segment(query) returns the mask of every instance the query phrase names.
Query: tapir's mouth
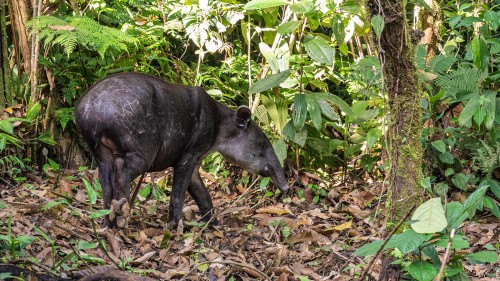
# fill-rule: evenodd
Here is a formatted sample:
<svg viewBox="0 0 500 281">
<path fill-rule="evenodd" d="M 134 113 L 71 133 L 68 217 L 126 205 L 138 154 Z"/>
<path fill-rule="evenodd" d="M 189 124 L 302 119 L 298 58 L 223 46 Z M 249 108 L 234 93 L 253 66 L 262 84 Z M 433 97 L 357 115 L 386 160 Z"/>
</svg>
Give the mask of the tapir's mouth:
<svg viewBox="0 0 500 281">
<path fill-rule="evenodd" d="M 280 169 L 277 170 L 279 171 L 275 171 L 270 165 L 266 165 L 263 170 L 260 174 L 262 176 L 266 176 L 271 177 L 275 185 L 283 192 L 287 191 L 289 188 L 289 186 L 283 171 Z"/>
</svg>

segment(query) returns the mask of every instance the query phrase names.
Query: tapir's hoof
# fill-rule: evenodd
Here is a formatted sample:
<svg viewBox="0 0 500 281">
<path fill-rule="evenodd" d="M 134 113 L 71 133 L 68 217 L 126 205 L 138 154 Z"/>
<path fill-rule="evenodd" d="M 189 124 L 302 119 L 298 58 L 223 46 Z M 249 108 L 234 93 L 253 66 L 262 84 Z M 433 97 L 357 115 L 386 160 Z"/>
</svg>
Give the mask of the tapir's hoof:
<svg viewBox="0 0 500 281">
<path fill-rule="evenodd" d="M 182 220 L 178 221 L 172 220 L 167 225 L 167 227 L 170 231 L 179 233 L 183 233 L 184 229 L 184 225 Z"/>
<path fill-rule="evenodd" d="M 111 223 L 116 221 L 116 223 L 117 227 L 122 228 L 126 225 L 126 219 L 130 212 L 130 207 L 126 198 L 122 198 L 119 200 L 113 199 L 111 203 L 110 210 L 109 219 Z"/>
</svg>

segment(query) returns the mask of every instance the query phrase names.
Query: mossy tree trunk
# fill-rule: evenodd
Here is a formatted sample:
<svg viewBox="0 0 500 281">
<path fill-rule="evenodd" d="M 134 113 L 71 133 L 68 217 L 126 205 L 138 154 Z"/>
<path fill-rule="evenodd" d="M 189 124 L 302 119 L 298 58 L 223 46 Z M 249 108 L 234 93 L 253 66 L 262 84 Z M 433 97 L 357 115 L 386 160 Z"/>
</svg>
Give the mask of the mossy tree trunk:
<svg viewBox="0 0 500 281">
<path fill-rule="evenodd" d="M 10 70 L 8 60 L 7 45 L 6 22 L 6 9 L 8 8 L 4 0 L 0 0 L 0 69 L 0 110 L 4 109 L 7 105 L 10 95 Z"/>
<path fill-rule="evenodd" d="M 416 69 L 413 63 L 414 51 L 414 43 L 410 37 L 405 8 L 400 0 L 370 0 L 372 11 L 372 16 L 379 14 L 384 18 L 385 26 L 380 39 L 381 56 L 384 63 L 384 76 L 388 94 L 389 118 L 390 122 L 388 133 L 389 142 L 387 146 L 391 169 L 390 170 L 390 220 L 398 221 L 405 216 L 412 206 L 422 201 L 420 190 L 422 156 L 421 133 L 422 128 L 421 119 L 420 95 L 418 90 Z"/>
</svg>

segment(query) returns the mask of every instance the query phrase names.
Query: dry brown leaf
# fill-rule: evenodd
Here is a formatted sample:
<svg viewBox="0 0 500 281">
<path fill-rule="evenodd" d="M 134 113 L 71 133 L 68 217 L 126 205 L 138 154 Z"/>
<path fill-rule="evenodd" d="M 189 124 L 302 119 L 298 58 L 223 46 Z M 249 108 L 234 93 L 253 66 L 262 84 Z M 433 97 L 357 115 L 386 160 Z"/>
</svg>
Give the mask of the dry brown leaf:
<svg viewBox="0 0 500 281">
<path fill-rule="evenodd" d="M 136 259 L 133 261 L 139 263 L 143 263 L 143 262 L 150 259 L 156 252 L 157 251 L 151 251 L 145 254 L 141 257 L 137 259 Z"/>
<path fill-rule="evenodd" d="M 259 213 L 266 213 L 280 215 L 289 214 L 290 212 L 281 205 L 275 205 L 273 206 L 265 207 L 257 209 L 256 212 Z"/>
</svg>

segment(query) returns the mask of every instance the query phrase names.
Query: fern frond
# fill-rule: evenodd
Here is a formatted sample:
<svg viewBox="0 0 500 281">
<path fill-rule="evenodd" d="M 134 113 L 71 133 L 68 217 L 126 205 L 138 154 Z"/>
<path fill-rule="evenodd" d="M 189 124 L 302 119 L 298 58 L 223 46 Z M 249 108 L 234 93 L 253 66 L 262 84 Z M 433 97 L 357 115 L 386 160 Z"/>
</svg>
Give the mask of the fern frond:
<svg viewBox="0 0 500 281">
<path fill-rule="evenodd" d="M 457 60 L 457 58 L 453 56 L 439 55 L 437 56 L 436 56 L 430 60 L 429 65 L 432 71 L 437 74 L 442 74 L 446 73 Z"/>
<path fill-rule="evenodd" d="M 450 73 L 438 75 L 438 77 L 434 80 L 437 86 L 441 87 L 443 89 L 450 95 L 455 96 L 459 93 L 471 93 L 479 91 L 480 84 L 482 81 L 481 74 L 482 74 L 481 70 L 473 68 L 461 68 Z"/>
</svg>

